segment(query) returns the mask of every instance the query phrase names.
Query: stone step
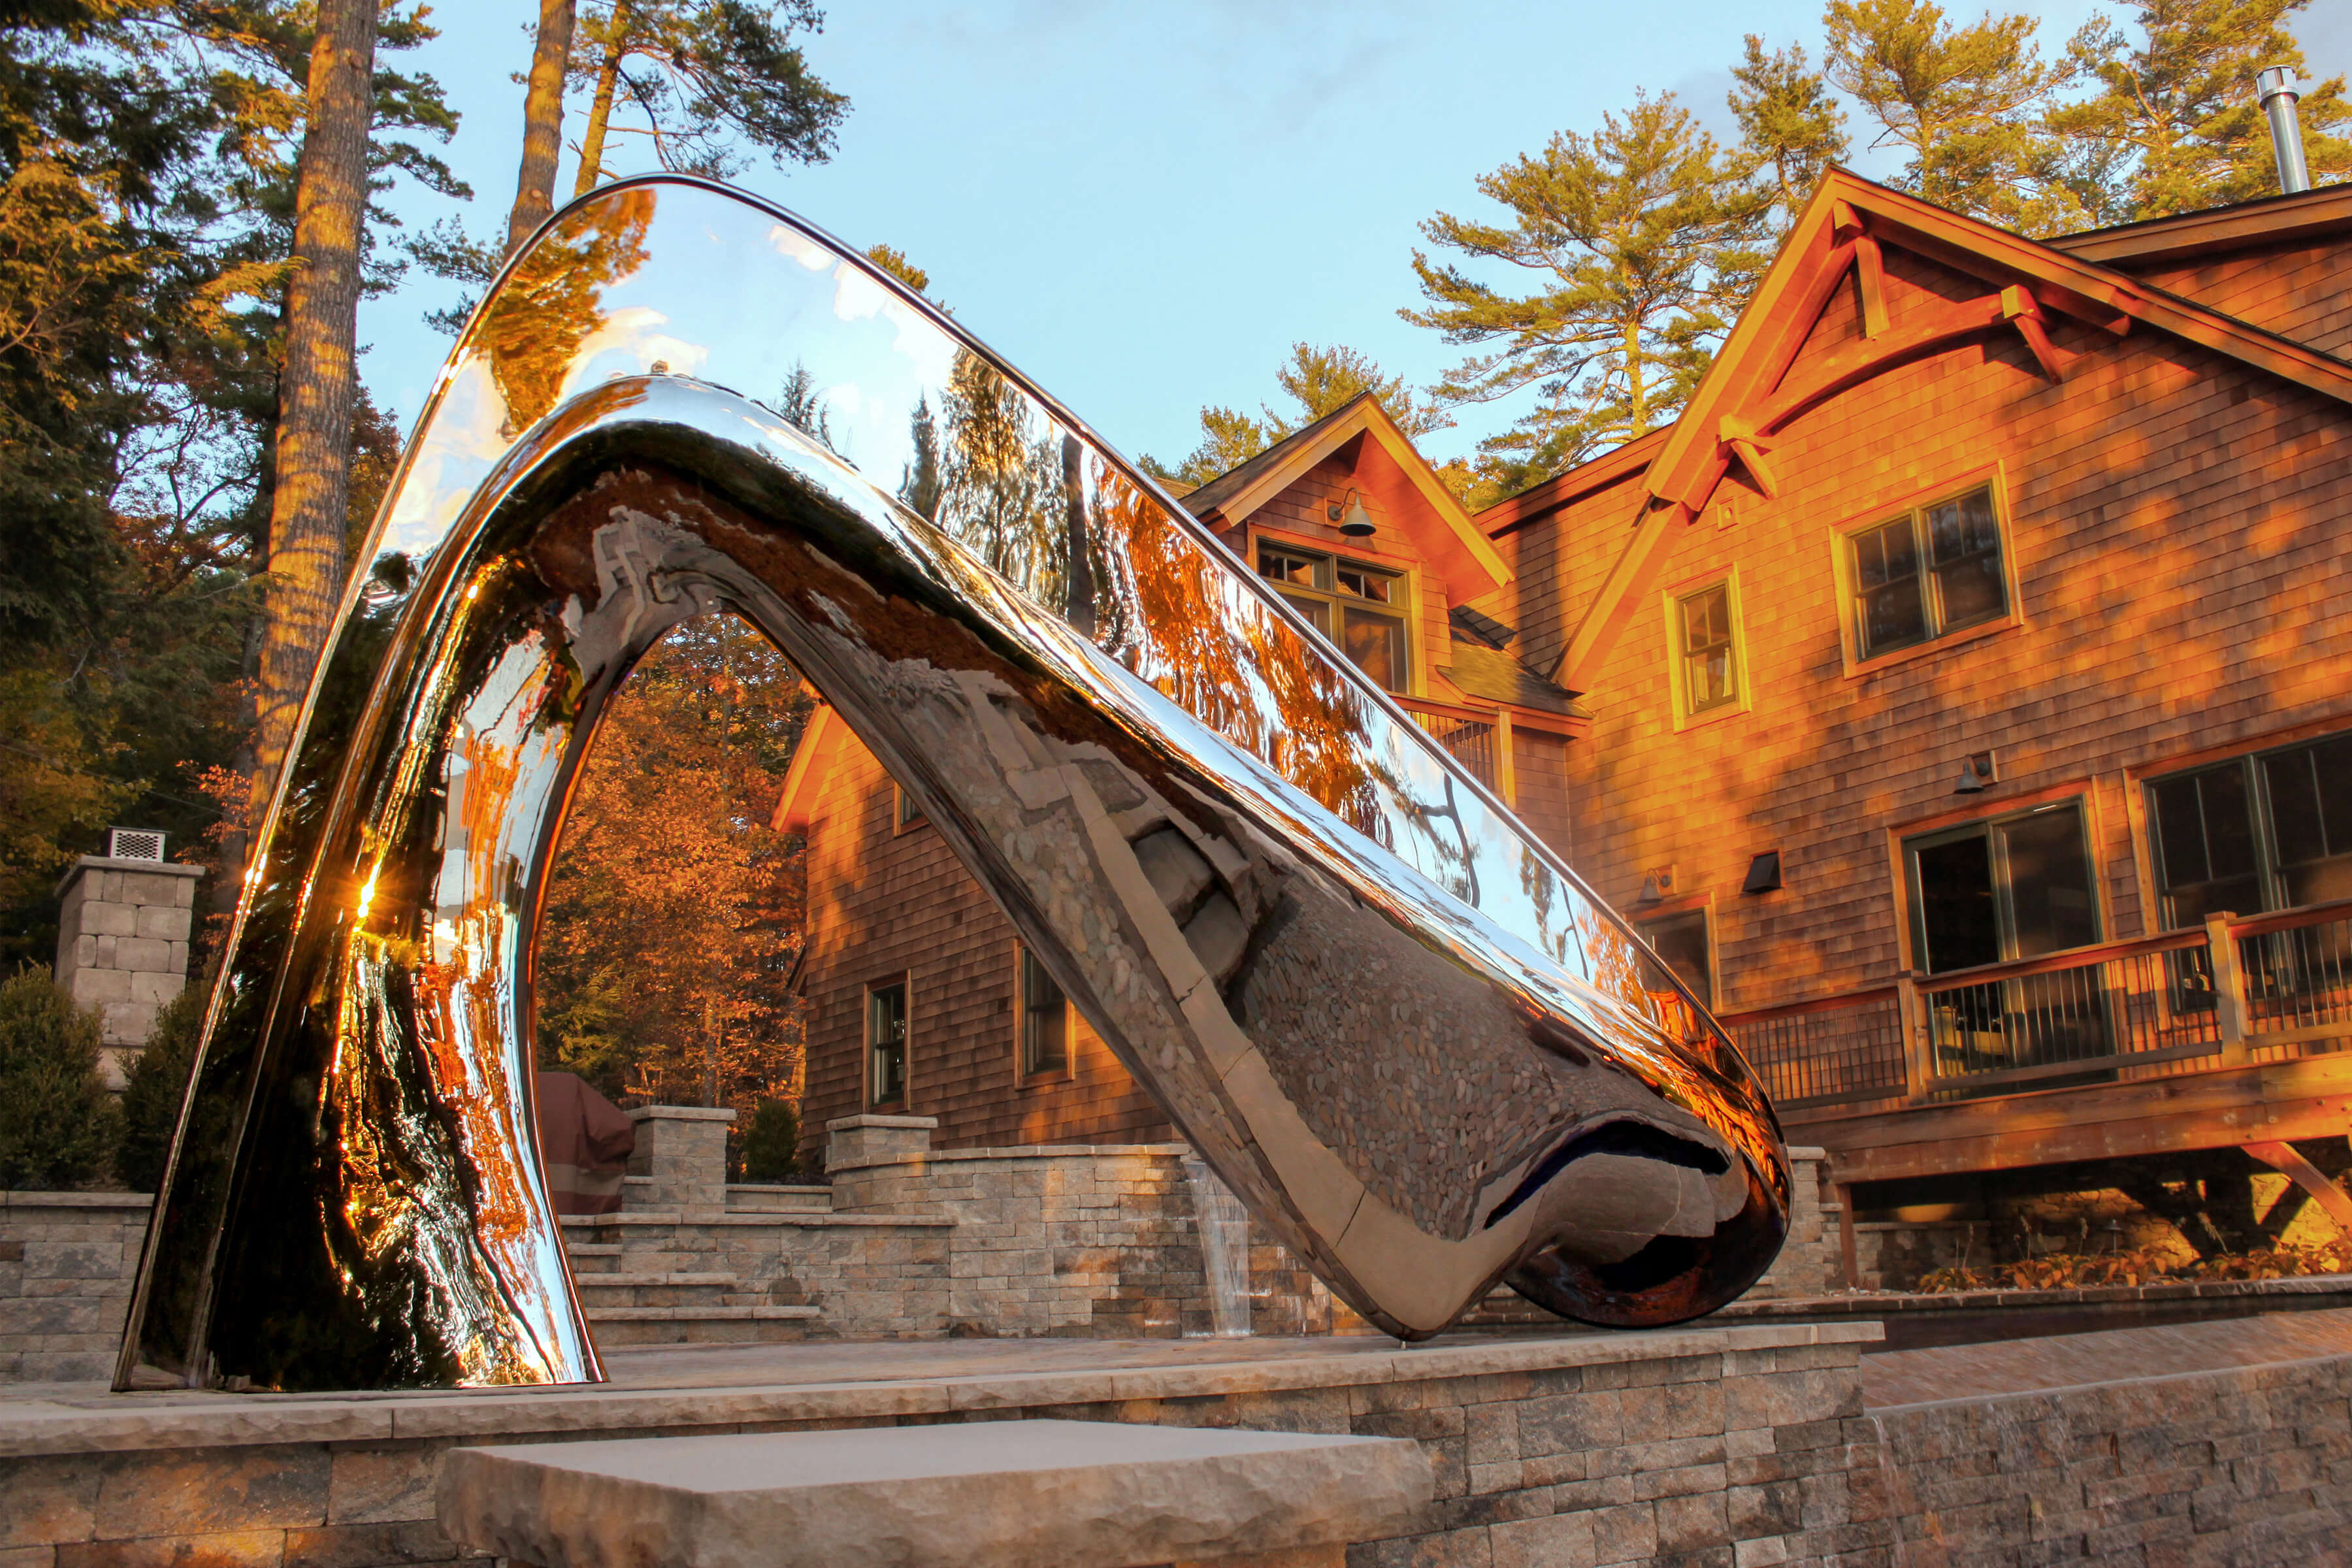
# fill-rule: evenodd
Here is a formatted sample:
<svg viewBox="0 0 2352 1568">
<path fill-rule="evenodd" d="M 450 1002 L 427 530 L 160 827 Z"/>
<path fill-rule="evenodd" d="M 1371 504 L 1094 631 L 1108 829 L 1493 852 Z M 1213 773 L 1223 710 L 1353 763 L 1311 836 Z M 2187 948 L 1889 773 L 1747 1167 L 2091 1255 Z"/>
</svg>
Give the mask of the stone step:
<svg viewBox="0 0 2352 1568">
<path fill-rule="evenodd" d="M 727 1187 L 727 1206 L 730 1213 L 827 1213 L 832 1209 L 832 1188 L 824 1184 L 734 1184 Z"/>
<path fill-rule="evenodd" d="M 620 1268 L 624 1248 L 619 1243 L 599 1244 L 567 1241 L 566 1251 L 575 1280 L 611 1273 Z"/>
<path fill-rule="evenodd" d="M 681 1307 L 589 1307 L 584 1310 L 597 1344 L 603 1348 L 668 1344 L 764 1343 L 802 1340 L 821 1311 L 810 1306 L 725 1305 Z"/>
<path fill-rule="evenodd" d="M 701 1309 L 732 1304 L 734 1296 L 743 1290 L 743 1281 L 734 1273 L 645 1271 L 577 1277 L 574 1282 L 584 1308 Z"/>
</svg>

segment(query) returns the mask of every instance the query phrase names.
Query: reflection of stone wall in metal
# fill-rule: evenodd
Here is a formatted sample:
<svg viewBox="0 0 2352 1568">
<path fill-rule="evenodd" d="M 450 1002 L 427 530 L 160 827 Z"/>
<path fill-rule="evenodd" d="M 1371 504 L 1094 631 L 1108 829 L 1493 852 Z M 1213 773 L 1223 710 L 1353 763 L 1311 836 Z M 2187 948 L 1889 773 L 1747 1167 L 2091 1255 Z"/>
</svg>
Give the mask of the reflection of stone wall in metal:
<svg viewBox="0 0 2352 1568">
<path fill-rule="evenodd" d="M 153 1226 L 120 1376 L 288 1387 L 550 1382 L 597 1375 L 530 1146 L 529 950 L 564 798 L 606 698 L 643 649 L 690 616 L 731 609 L 778 642 L 914 797 L 1082 1011 L 1258 1218 L 1368 1319 L 1408 1339 L 1440 1331 L 1499 1278 L 1561 1313 L 1618 1325 L 1674 1321 L 1727 1300 L 1768 1266 L 1785 1229 L 1790 1176 L 1772 1116 L 1745 1064 L 1704 1014 L 1653 994 L 1627 930 L 1420 730 L 1090 433 L 942 318 L 789 216 L 717 188 L 666 177 L 606 188 L 560 214 L 490 292 L 414 438 L 372 544 L 421 558 L 404 602 L 351 605 L 321 670 L 233 932 L 172 1177 Z M 562 363 L 530 359 L 516 290 L 562 304 Z M 746 396 L 793 380 L 796 424 Z M 532 260 L 566 247 L 597 260 L 564 275 Z"/>
</svg>

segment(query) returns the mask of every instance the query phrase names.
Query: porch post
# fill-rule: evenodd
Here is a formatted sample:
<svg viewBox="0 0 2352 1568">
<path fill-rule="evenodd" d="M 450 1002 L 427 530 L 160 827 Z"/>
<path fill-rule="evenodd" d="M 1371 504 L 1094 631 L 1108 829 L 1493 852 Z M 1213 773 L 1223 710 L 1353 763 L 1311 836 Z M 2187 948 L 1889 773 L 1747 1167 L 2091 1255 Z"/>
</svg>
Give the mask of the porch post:
<svg viewBox="0 0 2352 1568">
<path fill-rule="evenodd" d="M 1914 972 L 1906 969 L 1897 974 L 1898 1004 L 1906 1079 L 1906 1098 L 1914 1104 L 1925 1102 L 1932 1078 L 1923 1011 Z"/>
<path fill-rule="evenodd" d="M 2235 942 L 2230 935 L 2229 926 L 2239 917 L 2227 911 L 2210 914 L 2205 922 L 2221 1045 L 2221 1055 L 2224 1065 L 2241 1065 L 2248 1061 L 2247 1018 L 2243 977 Z"/>
<path fill-rule="evenodd" d="M 1518 804 L 1517 795 L 1512 721 L 1508 708 L 1498 707 L 1496 712 L 1495 743 L 1496 748 L 1496 774 L 1499 793 L 1507 805 L 1516 812 Z"/>
</svg>

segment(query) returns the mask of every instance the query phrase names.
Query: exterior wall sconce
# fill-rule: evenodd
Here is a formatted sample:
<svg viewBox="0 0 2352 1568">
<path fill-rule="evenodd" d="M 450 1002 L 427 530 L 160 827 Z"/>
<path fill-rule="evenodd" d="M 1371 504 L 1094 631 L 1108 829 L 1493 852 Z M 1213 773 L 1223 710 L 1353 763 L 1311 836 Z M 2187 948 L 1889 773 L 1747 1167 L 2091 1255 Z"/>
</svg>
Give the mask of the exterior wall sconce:
<svg viewBox="0 0 2352 1568">
<path fill-rule="evenodd" d="M 1961 762 L 1952 793 L 1957 794 L 1980 793 L 1997 782 L 1997 765 L 1995 753 L 1991 749 L 1968 754 Z"/>
<path fill-rule="evenodd" d="M 1676 867 L 1672 864 L 1650 868 L 1645 872 L 1643 883 L 1637 900 L 1643 903 L 1654 903 L 1673 895 L 1676 886 Z"/>
<path fill-rule="evenodd" d="M 1742 894 L 1758 894 L 1779 890 L 1782 888 L 1780 852 L 1777 849 L 1758 854 L 1752 858 L 1741 889 Z"/>
<path fill-rule="evenodd" d="M 1377 532 L 1377 525 L 1362 504 L 1359 491 L 1351 486 L 1340 499 L 1330 503 L 1327 510 L 1329 520 L 1336 524 L 1342 534 L 1353 538 L 1369 538 Z"/>
</svg>

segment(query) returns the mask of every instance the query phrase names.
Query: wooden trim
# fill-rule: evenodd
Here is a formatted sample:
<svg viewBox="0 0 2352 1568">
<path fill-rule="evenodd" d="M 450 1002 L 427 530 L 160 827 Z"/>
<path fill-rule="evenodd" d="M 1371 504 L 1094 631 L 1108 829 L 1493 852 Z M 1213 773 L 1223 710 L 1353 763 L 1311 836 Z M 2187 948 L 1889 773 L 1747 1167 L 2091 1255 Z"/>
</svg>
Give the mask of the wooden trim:
<svg viewBox="0 0 2352 1568">
<path fill-rule="evenodd" d="M 2287 1061 L 2207 1068 L 2137 1081 L 2021 1092 L 1930 1106 L 1788 1119 L 1831 1149 L 1843 1180 L 1872 1182 L 2194 1149 L 2240 1146 L 2251 1139 L 2290 1141 L 2309 1137 L 2341 1137 L 2352 1123 L 2352 1051 Z"/>
<path fill-rule="evenodd" d="M 1618 447 L 1602 455 L 1475 513 L 1473 520 L 1491 539 L 1538 520 L 1612 486 L 1638 479 L 1674 428 L 1666 426 Z"/>
<path fill-rule="evenodd" d="M 806 721 L 770 822 L 772 831 L 807 833 L 810 827 L 815 784 L 829 769 L 830 756 L 836 734 L 846 731 L 835 710 L 828 704 L 818 704 Z"/>
<path fill-rule="evenodd" d="M 2352 919 L 2352 900 L 2339 900 L 2231 921 L 2228 931 L 2233 940 L 2312 927 Z M 2347 1025 L 2347 1032 L 2352 1032 L 2352 1025 Z"/>
<path fill-rule="evenodd" d="M 1887 830 L 1899 840 L 1941 831 L 1990 817 L 2011 815 L 2073 797 L 2087 797 L 2093 790 L 2095 776 L 2089 775 L 1995 799 L 1979 796 L 1962 806 L 1953 807 L 1922 817 L 1894 825 Z"/>
<path fill-rule="evenodd" d="M 1674 538 L 1699 514 L 1678 501 L 1658 508 L 1645 493 L 1643 510 L 1621 554 L 1551 672 L 1552 681 L 1577 694 L 1590 687 L 1591 678 L 1664 566 Z"/>
<path fill-rule="evenodd" d="M 2264 247 L 2282 247 L 2352 229 L 2352 184 L 2336 184 L 2319 189 L 2054 238 L 2048 242 L 2052 248 L 2086 262 L 2113 266 L 2127 263 L 2147 266 Z"/>
</svg>

